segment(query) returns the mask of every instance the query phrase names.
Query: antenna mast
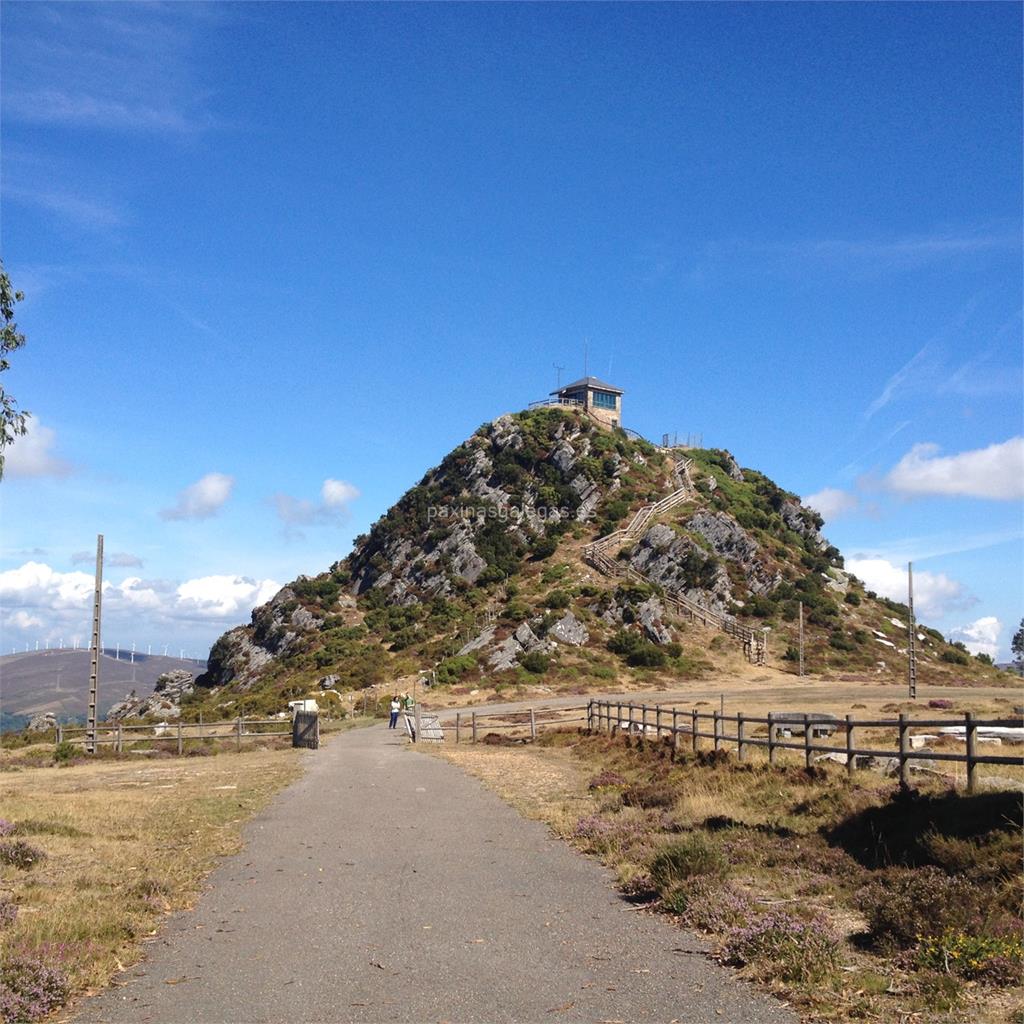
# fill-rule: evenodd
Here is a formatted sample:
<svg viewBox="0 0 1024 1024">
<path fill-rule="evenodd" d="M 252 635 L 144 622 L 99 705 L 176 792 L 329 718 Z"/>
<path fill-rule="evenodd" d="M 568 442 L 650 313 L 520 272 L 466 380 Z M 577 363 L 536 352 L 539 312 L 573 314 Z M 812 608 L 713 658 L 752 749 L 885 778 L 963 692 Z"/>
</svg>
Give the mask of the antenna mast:
<svg viewBox="0 0 1024 1024">
<path fill-rule="evenodd" d="M 561 373 L 566 367 L 558 364 L 552 364 L 556 370 L 557 374 L 557 378 L 556 389 L 559 390 L 561 389 L 560 379 Z"/>
<path fill-rule="evenodd" d="M 97 732 L 97 705 L 101 628 L 102 576 L 103 568 L 103 535 L 98 535 L 96 560 L 92 634 L 92 649 L 90 671 L 90 688 L 85 749 L 89 753 L 95 753 Z"/>
</svg>

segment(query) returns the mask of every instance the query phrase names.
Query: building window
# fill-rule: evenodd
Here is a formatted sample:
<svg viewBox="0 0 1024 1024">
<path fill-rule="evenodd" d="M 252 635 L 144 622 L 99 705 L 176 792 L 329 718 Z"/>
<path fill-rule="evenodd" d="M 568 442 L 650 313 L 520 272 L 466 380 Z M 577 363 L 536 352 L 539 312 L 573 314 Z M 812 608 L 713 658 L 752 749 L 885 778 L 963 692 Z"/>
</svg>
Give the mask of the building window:
<svg viewBox="0 0 1024 1024">
<path fill-rule="evenodd" d="M 608 392 L 598 391 L 594 391 L 594 403 L 595 407 L 615 410 L 616 406 L 616 395 Z"/>
</svg>

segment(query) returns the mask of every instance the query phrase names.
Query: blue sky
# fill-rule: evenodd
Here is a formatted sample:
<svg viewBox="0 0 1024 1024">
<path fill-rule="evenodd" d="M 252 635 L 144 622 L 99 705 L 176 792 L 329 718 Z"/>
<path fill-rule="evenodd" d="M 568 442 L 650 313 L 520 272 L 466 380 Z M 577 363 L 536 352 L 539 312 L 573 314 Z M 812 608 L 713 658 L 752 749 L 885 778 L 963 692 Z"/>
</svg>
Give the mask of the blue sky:
<svg viewBox="0 0 1024 1024">
<path fill-rule="evenodd" d="M 106 641 L 202 650 L 281 582 L 325 568 L 420 475 L 486 419 L 527 405 L 584 368 L 625 388 L 624 422 L 650 436 L 695 432 L 816 503 L 828 517 L 827 533 L 870 584 L 899 594 L 902 562 L 915 559 L 923 618 L 1003 658 L 1022 610 L 1021 25 L 1016 4 L 622 5 L 58 4 L 3 4 L 3 259 L 25 296 L 18 319 L 29 339 L 4 383 L 34 416 L 32 434 L 9 451 L 0 557 L 4 649 L 87 634 L 89 553 L 101 531 L 110 556 Z"/>
</svg>

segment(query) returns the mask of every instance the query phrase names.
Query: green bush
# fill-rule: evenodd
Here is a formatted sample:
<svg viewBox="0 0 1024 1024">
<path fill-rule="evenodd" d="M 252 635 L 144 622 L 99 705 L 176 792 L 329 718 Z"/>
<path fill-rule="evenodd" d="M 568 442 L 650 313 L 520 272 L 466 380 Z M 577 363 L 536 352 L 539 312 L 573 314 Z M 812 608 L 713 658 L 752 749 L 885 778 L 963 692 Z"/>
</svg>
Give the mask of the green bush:
<svg viewBox="0 0 1024 1024">
<path fill-rule="evenodd" d="M 69 741 L 65 740 L 56 745 L 54 752 L 54 761 L 58 764 L 65 764 L 71 761 L 79 751 L 77 747 Z"/>
<path fill-rule="evenodd" d="M 940 660 L 946 663 L 964 666 L 970 664 L 970 658 L 968 654 L 955 648 L 948 648 L 941 653 Z"/>
<path fill-rule="evenodd" d="M 534 651 L 525 655 L 521 660 L 521 666 L 529 672 L 537 675 L 544 674 L 548 669 L 550 665 L 550 658 L 546 655 L 539 651 Z"/>
<path fill-rule="evenodd" d="M 854 606 L 859 606 L 861 603 L 861 598 L 855 591 L 849 590 L 844 597 L 844 602 L 849 605 Z"/>
<path fill-rule="evenodd" d="M 550 609 L 564 609 L 568 607 L 570 603 L 570 595 L 563 590 L 554 590 L 547 595 L 543 602 L 544 606 Z"/>
<path fill-rule="evenodd" d="M 649 862 L 648 871 L 653 883 L 661 893 L 666 894 L 687 880 L 696 876 L 724 876 L 727 870 L 727 861 L 719 848 L 701 834 L 693 833 L 682 838 L 672 841 L 660 850 Z"/>
<path fill-rule="evenodd" d="M 918 965 L 926 968 L 947 972 L 970 980 L 983 979 L 998 984 L 1013 985 L 1018 983 L 1024 971 L 1024 942 L 1019 934 L 996 936 L 971 935 L 954 929 L 945 931 L 942 935 L 925 938 L 920 944 L 917 955 Z"/>
</svg>

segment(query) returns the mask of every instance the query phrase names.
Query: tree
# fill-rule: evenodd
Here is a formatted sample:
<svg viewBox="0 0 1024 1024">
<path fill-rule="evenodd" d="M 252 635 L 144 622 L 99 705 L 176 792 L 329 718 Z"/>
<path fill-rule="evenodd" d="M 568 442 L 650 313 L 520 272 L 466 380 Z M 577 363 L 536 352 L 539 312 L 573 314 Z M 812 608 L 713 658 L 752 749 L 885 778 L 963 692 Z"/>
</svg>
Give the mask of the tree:
<svg viewBox="0 0 1024 1024">
<path fill-rule="evenodd" d="M 1024 667 L 1024 619 L 1022 619 L 1019 627 L 1012 639 L 1011 644 L 1011 650 L 1014 656 L 1015 663 L 1020 667 Z"/>
<path fill-rule="evenodd" d="M 23 293 L 14 290 L 0 260 L 0 374 L 9 368 L 8 354 L 25 345 L 25 336 L 19 332 L 14 317 L 16 303 L 24 299 Z M 0 480 L 3 476 L 5 448 L 16 438 L 26 433 L 28 413 L 19 411 L 15 401 L 0 382 Z"/>
</svg>

